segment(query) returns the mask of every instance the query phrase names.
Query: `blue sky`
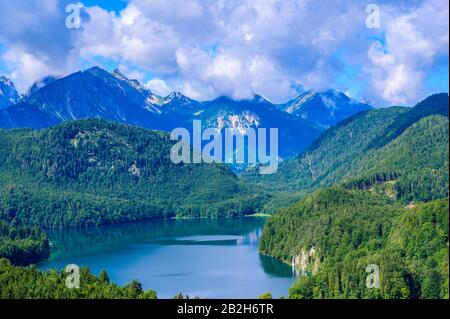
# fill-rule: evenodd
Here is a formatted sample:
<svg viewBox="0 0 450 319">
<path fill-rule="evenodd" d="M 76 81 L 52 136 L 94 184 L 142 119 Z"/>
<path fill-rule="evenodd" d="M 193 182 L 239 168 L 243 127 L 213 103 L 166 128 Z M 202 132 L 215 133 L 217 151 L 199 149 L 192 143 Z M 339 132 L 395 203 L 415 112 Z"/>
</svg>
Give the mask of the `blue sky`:
<svg viewBox="0 0 450 319">
<path fill-rule="evenodd" d="M 94 0 L 83 0 L 82 3 L 87 7 L 96 5 L 108 11 L 113 11 L 118 14 L 124 9 L 125 9 L 128 3 L 128 1 L 124 0 L 108 0 L 104 1 Z"/>
<path fill-rule="evenodd" d="M 304 89 L 321 90 L 333 88 L 344 92 L 357 99 L 368 101 L 379 107 L 395 104 L 411 105 L 433 92 L 448 92 L 449 7 L 446 0 L 376 1 L 376 16 L 366 11 L 367 5 L 375 1 L 331 0 L 326 1 L 302 0 L 127 0 L 80 0 L 81 28 L 71 29 L 66 27 L 66 6 L 77 2 L 69 0 L 36 0 L 6 1 L 0 0 L 0 72 L 10 77 L 21 92 L 39 78 L 50 74 L 60 76 L 95 65 L 111 70 L 118 67 L 128 77 L 137 79 L 157 94 L 165 95 L 172 91 L 179 91 L 191 97 L 203 100 L 225 95 L 238 99 L 250 98 L 256 92 L 275 102 L 284 102 L 296 96 Z M 374 17 L 379 17 L 377 25 L 367 25 Z"/>
</svg>

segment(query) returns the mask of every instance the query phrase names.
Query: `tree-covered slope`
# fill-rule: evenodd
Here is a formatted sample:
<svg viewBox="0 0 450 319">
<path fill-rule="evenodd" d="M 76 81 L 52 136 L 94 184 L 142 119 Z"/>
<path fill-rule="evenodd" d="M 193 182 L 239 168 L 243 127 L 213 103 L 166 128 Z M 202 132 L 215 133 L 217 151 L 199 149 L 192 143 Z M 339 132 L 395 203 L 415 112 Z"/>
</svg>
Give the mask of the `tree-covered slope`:
<svg viewBox="0 0 450 319">
<path fill-rule="evenodd" d="M 0 219 L 22 223 L 49 227 L 109 223 L 155 218 L 165 218 L 175 216 L 230 216 L 253 213 L 259 204 L 260 197 L 248 188 L 227 168 L 221 165 L 173 164 L 170 159 L 170 149 L 173 144 L 167 134 L 99 120 L 83 120 L 61 124 L 52 128 L 39 131 L 27 130 L 0 130 Z"/>
<path fill-rule="evenodd" d="M 358 114 L 326 132 L 310 149 L 295 160 L 283 164 L 278 174 L 269 181 L 272 188 L 277 187 L 285 203 L 298 197 L 304 197 L 291 206 L 278 212 L 269 219 L 260 241 L 260 252 L 291 262 L 293 256 L 299 256 L 299 267 L 304 273 L 290 291 L 291 298 L 449 298 L 448 216 L 449 176 L 449 144 L 448 95 L 434 95 L 411 109 L 395 107 Z M 366 285 L 366 266 L 376 263 L 380 270 L 380 289 L 369 289 Z M 254 175 L 249 178 L 255 182 Z"/>
<path fill-rule="evenodd" d="M 425 201 L 448 196 L 449 185 L 448 180 L 449 158 L 448 118 L 436 114 L 422 119 L 412 125 L 390 143 L 374 152 L 369 152 L 344 179 L 346 186 L 355 188 L 370 188 L 374 186 L 391 182 L 392 188 L 392 196 L 409 201 L 417 200 Z"/>
<path fill-rule="evenodd" d="M 389 197 L 360 190 L 348 190 L 336 187 L 318 191 L 303 200 L 271 217 L 265 228 L 260 241 L 260 251 L 264 253 L 290 262 L 293 256 L 304 256 L 313 249 L 314 253 L 306 256 L 305 270 L 308 275 L 302 276 L 290 291 L 290 297 L 295 298 L 448 298 L 448 198 L 406 207 L 392 201 Z M 380 289 L 367 289 L 365 268 L 371 264 L 377 264 L 380 269 Z"/>
<path fill-rule="evenodd" d="M 445 172 L 448 168 L 448 118 L 443 110 L 448 109 L 448 94 L 439 94 L 428 98 L 413 108 L 395 107 L 368 111 L 357 114 L 326 131 L 310 148 L 295 159 L 289 160 L 281 164 L 277 173 L 269 176 L 258 176 L 251 172 L 244 177 L 256 185 L 265 185 L 269 188 L 281 192 L 277 202 L 273 206 L 277 207 L 303 197 L 315 189 L 348 182 L 353 187 L 359 186 L 370 187 L 375 183 L 390 181 L 396 184 L 393 186 L 396 197 L 402 197 L 406 200 L 439 198 L 448 195 L 448 176 Z M 387 141 L 381 146 L 377 145 L 377 141 L 383 140 Z"/>
<path fill-rule="evenodd" d="M 134 280 L 128 284 L 123 286 L 119 286 L 109 281 L 108 274 L 103 270 L 98 277 L 94 276 L 87 268 L 80 268 L 80 289 L 74 289 L 67 288 L 66 281 L 68 274 L 63 271 L 59 272 L 54 270 L 44 272 L 39 270 L 34 266 L 24 267 L 13 267 L 8 260 L 0 258 L 0 299 L 157 299 L 156 291 L 150 290 L 144 291 L 141 284 Z"/>
<path fill-rule="evenodd" d="M 416 122 L 425 117 L 432 115 L 441 115 L 447 117 L 449 116 L 449 97 L 447 93 L 433 94 L 419 103 L 404 116 L 397 117 L 386 129 L 382 137 L 374 142 L 371 146 L 376 148 L 385 145 L 398 136 L 402 134 L 405 130 Z"/>
<path fill-rule="evenodd" d="M 4 221 L 0 220 L 0 258 L 6 258 L 10 260 L 13 265 L 26 265 L 38 262 L 49 257 L 49 242 L 46 234 L 36 227 L 20 226 L 14 226 Z"/>
</svg>

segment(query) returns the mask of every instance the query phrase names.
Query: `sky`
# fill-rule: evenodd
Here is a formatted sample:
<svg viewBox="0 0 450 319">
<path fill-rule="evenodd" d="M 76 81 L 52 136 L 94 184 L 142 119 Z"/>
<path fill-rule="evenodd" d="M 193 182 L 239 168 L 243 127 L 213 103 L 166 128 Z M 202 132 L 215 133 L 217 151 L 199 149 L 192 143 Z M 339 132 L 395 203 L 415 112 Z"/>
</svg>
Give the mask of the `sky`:
<svg viewBox="0 0 450 319">
<path fill-rule="evenodd" d="M 24 0 L 18 1 L 0 0 L 0 74 L 4 74 L 14 82 L 19 91 L 24 92 L 35 81 L 47 75 L 62 76 L 97 65 L 111 71 L 116 67 L 128 77 L 136 79 L 155 93 L 165 96 L 172 91 L 178 91 L 192 98 L 206 100 L 224 95 L 237 99 L 247 99 L 258 93 L 275 103 L 286 102 L 306 90 L 337 89 L 356 99 L 372 103 L 376 107 L 394 105 L 413 105 L 431 93 L 448 92 L 449 82 L 449 5 L 447 0 L 405 0 L 393 1 L 329 0 L 325 1 L 305 0 L 82 0 Z M 65 12 L 69 5 L 79 8 L 80 23 L 74 27 L 74 11 Z"/>
</svg>

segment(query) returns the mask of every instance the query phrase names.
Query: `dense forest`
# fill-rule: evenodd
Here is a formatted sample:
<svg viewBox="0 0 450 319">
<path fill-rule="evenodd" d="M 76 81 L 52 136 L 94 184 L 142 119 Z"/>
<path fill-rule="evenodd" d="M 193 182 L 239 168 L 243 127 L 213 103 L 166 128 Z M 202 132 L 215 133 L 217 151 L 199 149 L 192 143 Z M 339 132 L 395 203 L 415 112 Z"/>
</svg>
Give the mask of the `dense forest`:
<svg viewBox="0 0 450 319">
<path fill-rule="evenodd" d="M 260 242 L 260 252 L 291 262 L 293 256 L 302 256 L 313 247 L 315 254 L 307 255 L 304 272 L 290 291 L 290 298 L 449 298 L 448 213 L 449 207 L 447 198 L 405 207 L 394 202 L 387 197 L 360 190 L 348 190 L 338 187 L 328 189 L 320 190 L 296 204 L 278 213 L 268 221 Z M 380 289 L 371 289 L 366 287 L 366 267 L 372 263 L 380 267 Z"/>
<path fill-rule="evenodd" d="M 96 119 L 64 123 L 53 128 L 37 131 L 25 129 L 0 130 L 0 298 L 157 298 L 154 291 L 143 291 L 141 284 L 135 280 L 122 288 L 110 282 L 105 271 L 97 278 L 86 269 L 82 269 L 81 289 L 67 289 L 64 282 L 67 274 L 55 271 L 40 272 L 35 266 L 18 267 L 36 263 L 49 257 L 49 241 L 42 228 L 97 225 L 160 218 L 181 217 L 232 217 L 256 212 L 264 197 L 254 192 L 234 175 L 227 167 L 220 165 L 173 164 L 169 157 L 173 142 L 169 140 L 168 134 Z"/>
<path fill-rule="evenodd" d="M 144 291 L 141 284 L 135 280 L 122 287 L 110 282 L 109 277 L 106 271 L 102 271 L 98 277 L 92 275 L 87 268 L 80 268 L 80 289 L 71 289 L 66 287 L 66 280 L 68 276 L 64 271 L 59 272 L 54 270 L 44 272 L 39 270 L 34 266 L 22 267 L 12 266 L 10 262 L 6 259 L 0 259 L 0 299 L 29 299 L 33 298 L 44 299 L 156 299 L 157 295 L 155 291 L 151 290 Z"/>
<path fill-rule="evenodd" d="M 279 210 L 267 223 L 261 238 L 259 248 L 262 253 L 276 257 L 290 263 L 294 258 L 301 275 L 289 292 L 290 298 L 425 298 L 449 298 L 449 252 L 448 248 L 449 226 L 449 149 L 448 94 L 432 96 L 411 109 L 395 107 L 383 110 L 374 110 L 358 114 L 326 132 L 312 148 L 295 160 L 285 163 L 279 174 L 266 182 L 281 189 L 280 194 L 287 191 L 282 189 L 283 180 L 295 196 L 281 198 L 285 203 L 297 197 L 303 198 L 287 208 Z M 366 283 L 366 267 L 373 264 L 379 267 L 380 289 L 367 288 Z M 249 174 L 249 181 L 260 183 L 264 182 Z"/>
<path fill-rule="evenodd" d="M 288 293 L 293 298 L 449 298 L 449 258 L 448 243 L 449 149 L 448 94 L 438 94 L 430 97 L 413 108 L 395 107 L 359 113 L 328 130 L 305 152 L 296 158 L 282 163 L 277 174 L 270 176 L 256 176 L 252 171 L 239 178 L 223 165 L 173 164 L 169 158 L 171 143 L 167 134 L 96 119 L 68 122 L 52 128 L 39 131 L 21 129 L 0 131 L 0 259 L 0 298 L 157 298 L 154 291 L 144 291 L 137 280 L 121 288 L 110 282 L 106 271 L 96 277 L 83 267 L 81 289 L 67 289 L 64 284 L 66 274 L 55 271 L 40 272 L 35 266 L 21 267 L 49 257 L 49 242 L 42 229 L 59 227 L 97 225 L 159 218 L 182 217 L 231 217 L 254 213 L 263 209 L 277 211 L 266 223 L 259 245 L 259 252 L 290 262 L 294 256 L 299 257 L 301 275 Z M 380 272 L 380 289 L 366 287 L 366 266 L 378 264 Z"/>
<path fill-rule="evenodd" d="M 448 196 L 449 188 L 448 180 L 449 158 L 448 135 L 449 123 L 448 119 L 438 115 L 433 115 L 422 119 L 413 124 L 394 140 L 376 152 L 371 152 L 343 182 L 348 187 L 365 189 L 388 182 L 392 182 L 392 195 L 403 202 L 416 201 L 427 201 Z"/>
<path fill-rule="evenodd" d="M 20 129 L 16 130 L 0 130 L 0 219 L 19 224 L 36 225 L 43 227 L 83 226 L 179 216 L 196 217 L 232 217 L 256 212 L 264 198 L 237 178 L 227 167 L 217 164 L 202 165 L 190 164 L 173 164 L 170 159 L 170 149 L 173 144 L 165 133 L 99 120 L 83 120 L 74 122 L 68 122 L 49 129 L 38 131 Z"/>
<path fill-rule="evenodd" d="M 38 262 L 49 257 L 49 242 L 46 234 L 37 227 L 21 226 L 13 226 L 6 222 L 0 220 L 0 258 L 6 258 L 10 260 L 13 265 L 26 265 Z"/>
</svg>

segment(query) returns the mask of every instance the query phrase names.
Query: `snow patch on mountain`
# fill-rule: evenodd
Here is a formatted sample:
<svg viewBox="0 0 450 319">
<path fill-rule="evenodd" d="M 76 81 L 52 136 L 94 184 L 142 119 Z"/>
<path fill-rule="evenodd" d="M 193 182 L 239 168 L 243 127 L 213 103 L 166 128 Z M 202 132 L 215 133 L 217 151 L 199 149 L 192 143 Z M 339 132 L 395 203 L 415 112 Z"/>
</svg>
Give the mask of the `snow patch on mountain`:
<svg viewBox="0 0 450 319">
<path fill-rule="evenodd" d="M 288 113 L 325 129 L 330 127 L 347 118 L 354 114 L 371 108 L 371 106 L 365 103 L 360 102 L 350 98 L 345 94 L 332 89 L 322 92 L 307 91 L 294 99 L 285 104 L 279 105 L 279 108 Z"/>
<path fill-rule="evenodd" d="M 243 135 L 247 133 L 248 129 L 252 128 L 256 128 L 260 126 L 261 121 L 259 117 L 255 114 L 248 111 L 246 111 L 239 114 L 219 114 L 216 120 L 215 127 L 217 127 L 217 130 L 220 131 L 224 128 L 230 128 L 234 131 L 236 131 Z"/>
<path fill-rule="evenodd" d="M 193 107 L 199 104 L 198 102 L 187 97 L 181 93 L 179 92 L 173 92 L 168 95 L 168 96 L 164 98 L 164 102 L 162 103 L 163 107 L 165 105 L 169 105 L 169 104 L 175 107 Z"/>
<path fill-rule="evenodd" d="M 148 89 L 141 85 L 139 81 L 135 79 L 129 79 L 121 72 L 115 68 L 111 74 L 117 79 L 126 83 L 133 88 L 139 92 L 144 98 L 144 103 L 143 107 L 147 110 L 151 112 L 161 113 L 159 106 L 162 104 L 163 100 L 161 97 L 154 94 Z"/>
<path fill-rule="evenodd" d="M 309 91 L 301 95 L 294 100 L 290 102 L 289 103 L 288 101 L 289 105 L 285 110 L 286 112 L 291 114 L 293 113 L 305 103 L 311 99 L 314 95 L 315 93 L 311 91 Z"/>
</svg>

